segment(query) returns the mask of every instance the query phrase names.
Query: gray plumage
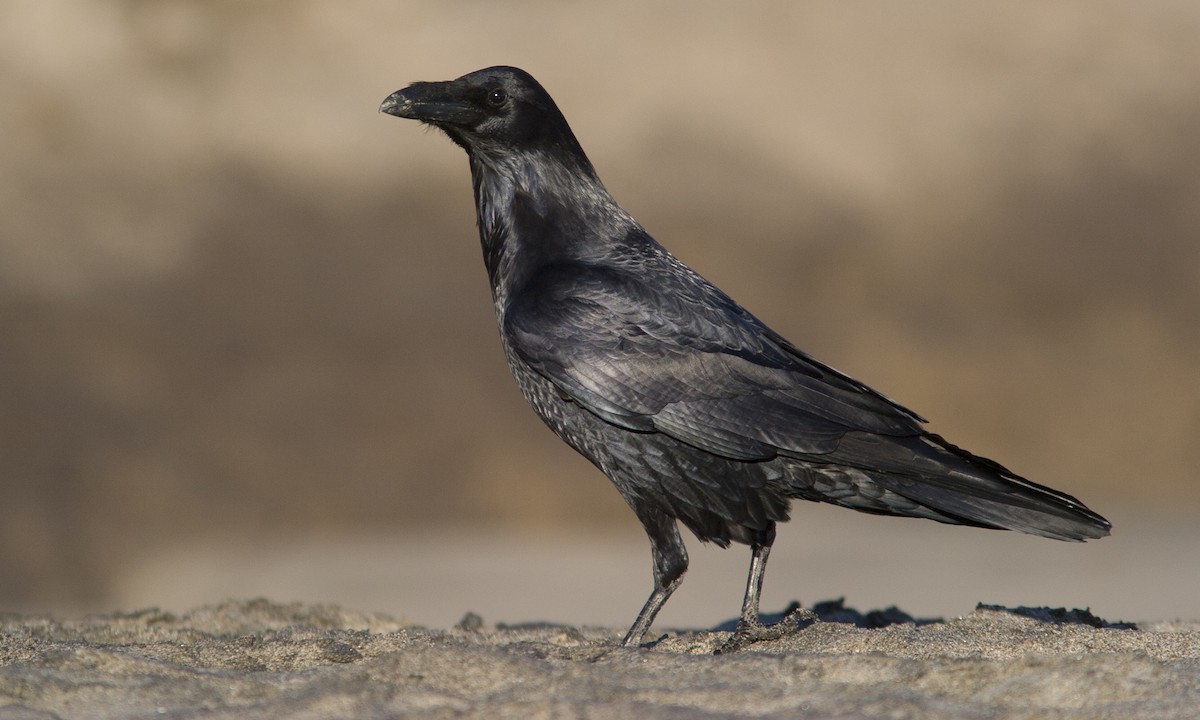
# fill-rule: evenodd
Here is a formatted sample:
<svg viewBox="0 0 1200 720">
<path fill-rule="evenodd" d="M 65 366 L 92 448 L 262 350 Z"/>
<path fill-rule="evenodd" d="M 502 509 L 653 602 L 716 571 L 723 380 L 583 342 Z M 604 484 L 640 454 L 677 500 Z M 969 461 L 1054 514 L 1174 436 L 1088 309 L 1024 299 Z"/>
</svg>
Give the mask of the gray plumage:
<svg viewBox="0 0 1200 720">
<path fill-rule="evenodd" d="M 506 358 L 523 395 L 550 429 L 607 475 L 643 524 L 651 542 L 656 587 L 623 642 L 637 645 L 688 567 L 677 520 L 703 541 L 747 543 L 754 550 L 740 629 L 747 633 L 757 626 L 759 591 L 776 523 L 787 520 L 791 498 L 825 502 L 871 513 L 928 518 L 939 522 L 1011 530 L 1074 542 L 1107 535 L 1110 523 L 1070 496 L 1025 480 L 991 460 L 975 456 L 924 430 L 921 416 L 802 352 L 664 249 L 610 197 L 552 99 L 530 75 L 516 68 L 494 66 L 448 82 L 415 83 L 387 98 L 381 111 L 437 126 L 468 153 L 480 236 Z"/>
</svg>

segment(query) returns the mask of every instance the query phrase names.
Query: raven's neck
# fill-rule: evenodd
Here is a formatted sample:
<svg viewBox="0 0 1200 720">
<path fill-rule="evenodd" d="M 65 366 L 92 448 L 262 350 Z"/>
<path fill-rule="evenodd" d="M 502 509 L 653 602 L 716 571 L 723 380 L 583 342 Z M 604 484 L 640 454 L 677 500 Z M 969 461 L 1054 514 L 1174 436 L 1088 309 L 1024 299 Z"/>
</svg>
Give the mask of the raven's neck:
<svg viewBox="0 0 1200 720">
<path fill-rule="evenodd" d="M 510 297 L 528 283 L 539 270 L 551 264 L 600 258 L 611 250 L 611 238 L 623 236 L 636 223 L 614 201 L 598 178 L 590 162 L 580 154 L 517 154 L 498 160 L 471 155 L 471 166 L 478 224 L 484 258 L 497 310 L 502 313 Z"/>
</svg>

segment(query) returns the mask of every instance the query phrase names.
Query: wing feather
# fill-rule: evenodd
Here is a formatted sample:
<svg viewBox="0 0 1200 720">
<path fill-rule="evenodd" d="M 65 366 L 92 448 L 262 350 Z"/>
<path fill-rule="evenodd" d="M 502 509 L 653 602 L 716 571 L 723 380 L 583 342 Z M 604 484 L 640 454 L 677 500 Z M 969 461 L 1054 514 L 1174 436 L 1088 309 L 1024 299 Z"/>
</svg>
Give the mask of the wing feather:
<svg viewBox="0 0 1200 720">
<path fill-rule="evenodd" d="M 655 274 L 625 272 L 618 265 L 574 263 L 542 268 L 525 292 L 514 295 L 504 313 L 503 330 L 519 358 L 574 400 L 609 422 L 638 431 L 656 430 L 715 454 L 742 460 L 764 460 L 779 454 L 826 454 L 834 451 L 845 432 L 858 431 L 906 437 L 922 433 L 918 415 L 800 352 L 709 283 L 680 265 L 667 286 L 678 291 L 670 295 L 644 279 Z"/>
</svg>

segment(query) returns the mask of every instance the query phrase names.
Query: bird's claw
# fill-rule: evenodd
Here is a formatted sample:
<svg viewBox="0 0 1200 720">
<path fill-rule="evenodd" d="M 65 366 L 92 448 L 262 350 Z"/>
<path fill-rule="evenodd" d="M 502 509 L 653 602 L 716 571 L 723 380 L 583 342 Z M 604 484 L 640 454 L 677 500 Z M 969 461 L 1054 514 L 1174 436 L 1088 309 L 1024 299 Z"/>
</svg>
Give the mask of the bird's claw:
<svg viewBox="0 0 1200 720">
<path fill-rule="evenodd" d="M 738 651 L 750 645 L 760 642 L 778 639 L 794 632 L 819 619 L 813 611 L 805 608 L 795 607 L 776 623 L 764 626 L 756 621 L 751 622 L 743 621 L 739 623 L 737 628 L 713 654 L 726 654 Z"/>
</svg>

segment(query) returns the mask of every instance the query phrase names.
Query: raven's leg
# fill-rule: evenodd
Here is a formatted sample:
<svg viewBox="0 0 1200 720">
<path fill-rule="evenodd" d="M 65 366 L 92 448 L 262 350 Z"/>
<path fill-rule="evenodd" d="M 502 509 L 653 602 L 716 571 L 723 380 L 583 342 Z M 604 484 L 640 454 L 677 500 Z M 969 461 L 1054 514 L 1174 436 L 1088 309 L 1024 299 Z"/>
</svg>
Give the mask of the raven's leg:
<svg viewBox="0 0 1200 720">
<path fill-rule="evenodd" d="M 635 647 L 640 645 L 645 634 L 649 629 L 655 617 L 669 597 L 680 584 L 688 565 L 688 557 L 674 518 L 668 517 L 656 511 L 639 511 L 638 515 L 649 537 L 654 567 L 654 588 L 622 642 L 624 647 Z"/>
<path fill-rule="evenodd" d="M 745 632 L 758 626 L 760 598 L 767 560 L 775 537 L 775 524 L 771 523 L 765 530 L 759 533 L 752 545 L 752 558 L 737 632 Z"/>
<path fill-rule="evenodd" d="M 766 627 L 759 624 L 759 608 L 761 591 L 766 564 L 775 536 L 775 526 L 773 522 L 769 527 L 759 533 L 752 542 L 752 557 L 740 620 L 735 631 L 715 652 L 719 654 L 735 651 L 745 646 L 759 641 L 777 639 L 798 628 L 801 620 L 815 619 L 811 612 L 797 608 L 776 624 Z"/>
</svg>

